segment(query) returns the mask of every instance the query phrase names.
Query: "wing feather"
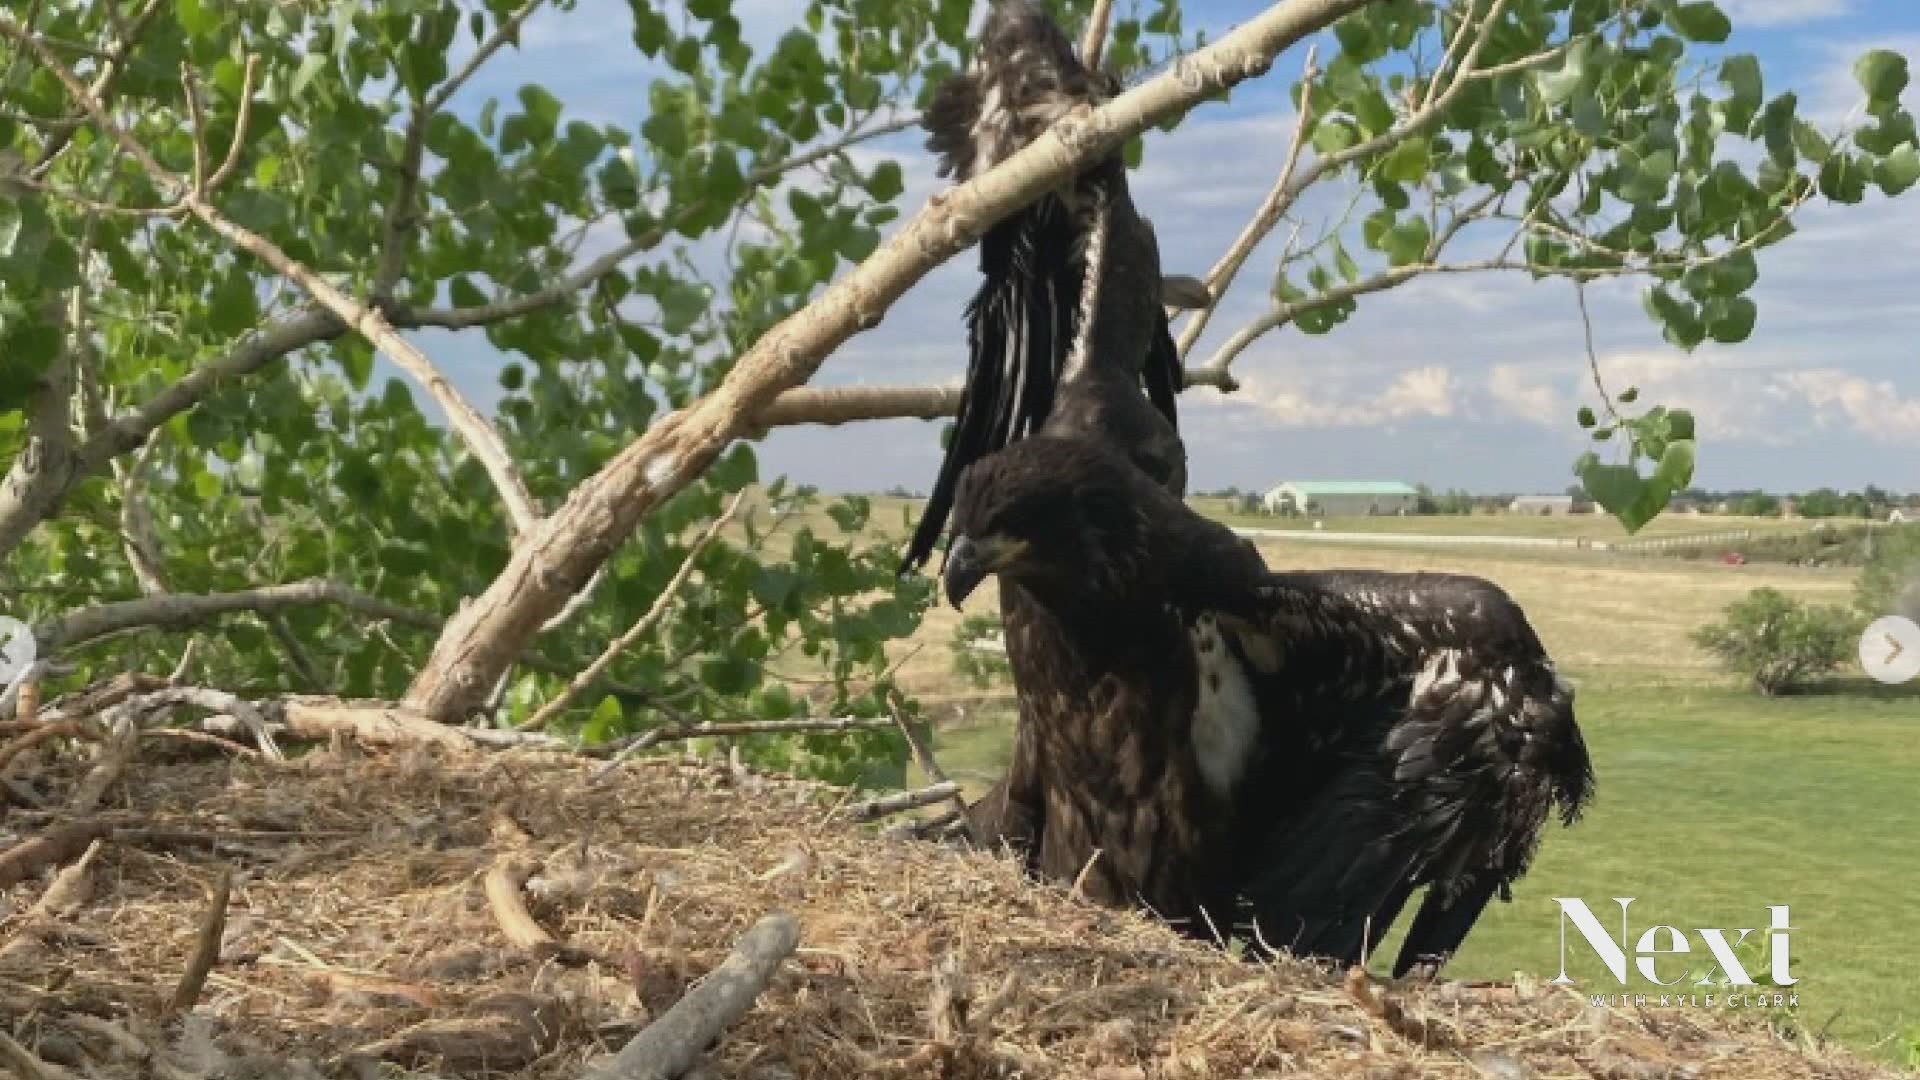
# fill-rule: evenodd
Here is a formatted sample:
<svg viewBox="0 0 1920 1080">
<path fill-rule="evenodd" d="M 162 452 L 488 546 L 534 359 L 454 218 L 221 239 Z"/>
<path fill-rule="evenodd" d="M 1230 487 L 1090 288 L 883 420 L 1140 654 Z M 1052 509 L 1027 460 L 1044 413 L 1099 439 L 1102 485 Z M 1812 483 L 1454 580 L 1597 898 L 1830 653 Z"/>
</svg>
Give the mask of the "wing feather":
<svg viewBox="0 0 1920 1080">
<path fill-rule="evenodd" d="M 1455 951 L 1488 900 L 1525 872 L 1554 807 L 1570 822 L 1592 791 L 1591 765 L 1572 713 L 1572 697 L 1516 604 L 1494 585 L 1478 579 L 1447 575 L 1330 572 L 1268 575 L 1248 606 L 1219 619 L 1254 685 L 1262 716 L 1259 774 L 1270 779 L 1235 796 L 1243 866 L 1239 921 L 1254 923 L 1269 943 L 1354 964 L 1386 931 L 1414 889 L 1431 886 L 1397 966 L 1436 962 Z"/>
</svg>

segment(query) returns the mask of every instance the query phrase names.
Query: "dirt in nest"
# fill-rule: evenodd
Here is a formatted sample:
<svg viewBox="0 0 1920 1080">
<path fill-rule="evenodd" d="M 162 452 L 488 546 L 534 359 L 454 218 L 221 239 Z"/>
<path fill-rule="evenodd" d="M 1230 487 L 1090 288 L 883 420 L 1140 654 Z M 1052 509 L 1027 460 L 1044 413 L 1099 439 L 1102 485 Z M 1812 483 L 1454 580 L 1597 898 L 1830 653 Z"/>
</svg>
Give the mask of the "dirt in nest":
<svg viewBox="0 0 1920 1080">
<path fill-rule="evenodd" d="M 1549 986 L 1371 985 L 1298 964 L 1250 965 L 1136 917 L 1025 880 L 1011 860 L 841 825 L 832 815 L 844 792 L 700 763 L 635 763 L 594 784 L 596 765 L 553 754 L 318 753 L 294 763 L 142 757 L 94 815 L 116 827 L 90 863 L 91 892 L 57 914 L 31 913 L 56 869 L 51 866 L 0 894 L 0 1029 L 60 1076 L 135 1077 L 492 1076 L 577 1077 L 668 1008 L 764 913 L 784 909 L 800 919 L 803 940 L 754 1009 L 710 1050 L 701 1069 L 725 1077 L 1066 1077 L 1110 1080 L 1295 1075 L 1311 1077 L 1719 1077 L 1894 1076 L 1841 1050 L 1800 1047 L 1711 1011 L 1597 1009 L 1576 992 Z M 216 963 L 188 1013 L 168 1013 L 223 871 L 230 871 L 230 899 Z M 488 903 L 486 877 L 497 866 L 531 874 L 517 892 L 555 945 L 514 946 Z M 14 806 L 0 818 L 0 857 L 66 819 Z M 35 789 L 57 801 L 85 768 L 58 758 L 35 767 Z M 27 1071 L 0 1044 L 0 1074 Z"/>
</svg>

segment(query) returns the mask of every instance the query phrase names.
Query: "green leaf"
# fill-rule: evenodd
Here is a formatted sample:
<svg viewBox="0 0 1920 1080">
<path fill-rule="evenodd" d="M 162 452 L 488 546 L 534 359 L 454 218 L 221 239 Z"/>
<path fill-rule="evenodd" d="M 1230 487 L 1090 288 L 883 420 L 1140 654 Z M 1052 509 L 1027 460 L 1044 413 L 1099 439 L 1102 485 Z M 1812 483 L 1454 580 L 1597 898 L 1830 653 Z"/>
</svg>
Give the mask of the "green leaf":
<svg viewBox="0 0 1920 1080">
<path fill-rule="evenodd" d="M 1430 153 L 1428 141 L 1423 138 L 1409 138 L 1402 142 L 1381 159 L 1376 170 L 1378 176 L 1389 181 L 1410 184 L 1418 183 L 1428 172 L 1430 165 Z"/>
<path fill-rule="evenodd" d="M 1853 67 L 1854 77 L 1873 102 L 1890 102 L 1897 99 L 1909 83 L 1908 61 L 1904 55 L 1887 49 L 1872 49 L 1858 58 Z"/>
<path fill-rule="evenodd" d="M 1757 307 L 1751 298 L 1744 296 L 1716 297 L 1708 302 L 1704 309 L 1708 334 L 1717 342 L 1729 344 L 1745 341 L 1750 335 L 1757 317 Z"/>
<path fill-rule="evenodd" d="M 1822 167 L 1819 176 L 1819 188 L 1822 194 L 1832 201 L 1845 204 L 1856 204 L 1864 198 L 1868 179 L 1868 172 L 1852 154 L 1834 153 Z"/>
<path fill-rule="evenodd" d="M 238 333 L 253 326 L 259 318 L 259 308 L 251 279 L 243 272 L 236 269 L 226 275 L 216 287 L 209 298 L 208 325 L 215 333 L 226 335 Z"/>
<path fill-rule="evenodd" d="M 1881 161 L 1876 167 L 1876 180 L 1886 195 L 1897 196 L 1920 182 L 1920 150 L 1909 144 L 1896 150 Z"/>
<path fill-rule="evenodd" d="M 1692 41 L 1714 44 L 1724 42 L 1731 33 L 1732 25 L 1727 16 L 1711 0 L 1697 0 L 1697 2 L 1677 3 L 1671 5 L 1667 14 L 1668 23 L 1684 37 Z"/>
<path fill-rule="evenodd" d="M 895 161 L 887 161 L 880 164 L 868 178 L 866 188 L 869 195 L 879 201 L 888 202 L 898 197 L 904 190 L 903 174 L 900 164 Z"/>
<path fill-rule="evenodd" d="M 1576 412 L 1576 420 L 1579 426 L 1584 429 L 1590 429 L 1597 426 L 1597 417 L 1591 407 L 1581 406 Z"/>
<path fill-rule="evenodd" d="M 1730 129 L 1744 131 L 1763 101 L 1763 79 L 1759 61 L 1752 54 L 1740 54 L 1728 58 L 1722 64 L 1719 74 L 1720 81 L 1729 89 L 1730 97 L 1727 102 L 1727 124 Z"/>
<path fill-rule="evenodd" d="M 1398 222 L 1381 237 L 1380 247 L 1387 254 L 1392 265 L 1398 266 L 1416 262 L 1424 258 L 1431 238 L 1428 224 L 1424 217 L 1413 215 L 1402 221 Z"/>
</svg>

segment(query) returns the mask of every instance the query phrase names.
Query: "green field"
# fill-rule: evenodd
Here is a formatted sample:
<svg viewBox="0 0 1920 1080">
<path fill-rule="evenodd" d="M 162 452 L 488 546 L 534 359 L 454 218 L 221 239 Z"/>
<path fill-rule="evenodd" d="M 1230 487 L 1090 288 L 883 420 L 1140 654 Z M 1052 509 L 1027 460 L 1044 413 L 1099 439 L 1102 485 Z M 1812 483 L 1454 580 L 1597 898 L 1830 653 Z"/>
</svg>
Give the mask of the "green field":
<svg viewBox="0 0 1920 1080">
<path fill-rule="evenodd" d="M 1606 925 L 1618 925 L 1614 896 L 1634 896 L 1632 933 L 1658 922 L 1692 928 L 1764 926 L 1771 903 L 1791 906 L 1799 1024 L 1892 1057 L 1898 1036 L 1920 1037 L 1920 985 L 1908 956 L 1920 933 L 1920 687 L 1890 690 L 1854 677 L 1804 696 L 1768 701 L 1733 683 L 1690 643 L 1687 633 L 1755 586 L 1770 585 L 1814 601 L 1848 603 L 1852 578 L 1844 571 L 1681 562 L 1567 550 L 1434 549 L 1276 540 L 1261 544 L 1270 565 L 1307 568 L 1339 566 L 1453 570 L 1484 575 L 1512 591 L 1578 687 L 1578 713 L 1595 759 L 1599 790 L 1586 818 L 1571 830 L 1551 829 L 1534 870 L 1516 887 L 1515 902 L 1489 911 L 1450 971 L 1466 978 L 1550 977 L 1558 968 L 1557 896 L 1581 897 Z M 955 684 L 946 643 L 958 616 L 943 607 L 930 615 L 906 674 L 923 698 L 944 705 L 938 752 L 945 767 L 976 792 L 996 777 L 1010 746 L 1010 707 L 1004 692 L 981 693 Z M 1612 981 L 1577 934 L 1568 943 L 1571 972 L 1598 993 Z M 989 610 L 990 599 L 970 602 L 968 614 Z M 1630 991 L 1659 989 L 1637 981 Z"/>
</svg>

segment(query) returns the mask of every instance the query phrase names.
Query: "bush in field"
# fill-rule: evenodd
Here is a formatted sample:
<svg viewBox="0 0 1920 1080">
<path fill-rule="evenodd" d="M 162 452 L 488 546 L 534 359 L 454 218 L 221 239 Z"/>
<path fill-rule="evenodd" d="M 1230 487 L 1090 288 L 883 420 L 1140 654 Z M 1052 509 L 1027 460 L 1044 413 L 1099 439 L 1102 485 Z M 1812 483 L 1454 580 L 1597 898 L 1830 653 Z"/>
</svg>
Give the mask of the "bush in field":
<svg viewBox="0 0 1920 1080">
<path fill-rule="evenodd" d="M 1809 679 L 1835 669 L 1851 656 L 1859 629 L 1858 620 L 1846 609 L 1832 605 L 1810 605 L 1770 588 L 1758 588 L 1726 609 L 1723 621 L 1698 628 L 1692 637 L 1696 643 L 1717 655 L 1727 668 L 1750 678 L 1759 692 L 1771 696 L 1791 691 Z"/>
<path fill-rule="evenodd" d="M 1895 613 L 1920 621 L 1920 525 L 1908 525 L 1875 531 L 1873 549 L 1856 584 L 1856 608 L 1870 619 Z"/>
</svg>

